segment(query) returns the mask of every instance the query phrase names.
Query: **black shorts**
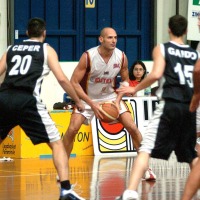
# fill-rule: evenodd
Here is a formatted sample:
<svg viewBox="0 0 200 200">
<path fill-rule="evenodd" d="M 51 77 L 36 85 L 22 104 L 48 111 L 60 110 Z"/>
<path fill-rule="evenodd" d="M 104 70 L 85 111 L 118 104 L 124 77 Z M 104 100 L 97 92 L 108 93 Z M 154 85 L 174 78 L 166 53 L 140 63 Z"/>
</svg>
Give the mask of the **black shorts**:
<svg viewBox="0 0 200 200">
<path fill-rule="evenodd" d="M 168 160 L 173 150 L 175 153 L 178 161 L 181 162 L 191 163 L 193 159 L 197 156 L 195 151 L 196 137 L 196 113 L 189 112 L 189 104 L 173 102 L 169 101 L 160 101 L 160 102 L 155 111 L 153 117 L 150 121 L 145 133 L 143 140 L 141 144 L 140 151 L 145 151 L 151 153 L 151 157 L 161 159 Z"/>
<path fill-rule="evenodd" d="M 39 98 L 37 98 L 28 92 L 19 90 L 6 90 L 0 92 L 0 135 L 1 139 L 5 139 L 7 135 L 11 129 L 18 125 L 23 129 L 25 133 L 31 140 L 33 144 L 46 143 L 56 141 L 60 139 L 60 135 L 45 106 Z"/>
</svg>

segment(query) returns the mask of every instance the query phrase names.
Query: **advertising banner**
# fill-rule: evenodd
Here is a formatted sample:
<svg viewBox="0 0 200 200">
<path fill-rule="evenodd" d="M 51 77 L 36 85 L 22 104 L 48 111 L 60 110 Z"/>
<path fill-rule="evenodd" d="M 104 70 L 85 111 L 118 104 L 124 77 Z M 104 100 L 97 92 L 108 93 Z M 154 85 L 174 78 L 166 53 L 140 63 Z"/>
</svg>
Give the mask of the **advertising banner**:
<svg viewBox="0 0 200 200">
<path fill-rule="evenodd" d="M 189 0 L 188 3 L 188 25 L 187 40 L 198 41 L 200 41 L 200 33 L 198 23 L 198 18 L 200 14 L 200 0 Z"/>
<path fill-rule="evenodd" d="M 120 155 L 127 154 L 127 153 L 131 155 L 136 154 L 131 138 L 127 130 L 123 127 L 121 123 L 108 124 L 100 121 L 94 117 L 91 123 L 93 136 L 93 140 L 94 154 L 97 155 Z M 147 126 L 148 122 L 152 115 L 156 105 L 158 101 L 157 97 L 124 97 L 123 99 L 128 107 L 132 115 L 134 121 L 137 126 L 142 134 L 144 134 L 145 129 Z"/>
</svg>

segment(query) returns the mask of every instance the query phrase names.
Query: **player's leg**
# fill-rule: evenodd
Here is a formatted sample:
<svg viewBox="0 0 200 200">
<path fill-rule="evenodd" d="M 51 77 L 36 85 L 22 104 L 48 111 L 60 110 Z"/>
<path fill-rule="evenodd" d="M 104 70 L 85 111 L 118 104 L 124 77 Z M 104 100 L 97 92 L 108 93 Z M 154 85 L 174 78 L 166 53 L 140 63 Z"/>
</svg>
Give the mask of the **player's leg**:
<svg viewBox="0 0 200 200">
<path fill-rule="evenodd" d="M 192 198 L 195 194 L 199 188 L 200 186 L 200 159 L 198 159 L 197 163 L 195 165 L 192 169 L 190 173 L 186 182 L 185 188 L 184 191 L 182 198 L 182 200 L 191 200 Z"/>
<path fill-rule="evenodd" d="M 23 129 L 27 135 L 31 140 L 33 144 L 45 143 L 49 144 L 50 148 L 52 149 L 53 161 L 56 169 L 59 176 L 61 186 L 60 191 L 60 200 L 71 199 L 80 200 L 84 199 L 80 197 L 71 189 L 71 185 L 69 179 L 69 172 L 68 157 L 62 141 L 61 138 L 60 134 L 47 110 L 43 108 L 39 110 L 35 109 L 33 104 L 33 109 L 29 109 L 29 106 L 31 101 L 29 101 L 29 105 L 26 107 L 24 107 L 23 111 L 21 114 L 21 119 L 19 124 Z"/>
<path fill-rule="evenodd" d="M 196 111 L 196 126 L 197 136 L 197 140 L 196 147 L 195 148 L 199 157 L 200 157 L 200 106 L 199 106 Z"/>
<path fill-rule="evenodd" d="M 137 200 L 138 198 L 138 194 L 137 192 L 138 186 L 144 173 L 148 167 L 148 164 L 150 156 L 149 153 L 145 152 L 139 152 L 139 153 L 135 161 L 134 162 L 128 187 L 127 188 L 120 197 L 116 197 L 116 200 L 130 200 L 128 199 Z"/>
<path fill-rule="evenodd" d="M 139 130 L 134 122 L 130 112 L 123 112 L 126 108 L 124 107 L 122 103 L 121 104 L 121 113 L 119 119 L 119 120 L 123 125 L 129 133 L 131 135 L 133 144 L 137 152 L 138 152 L 140 145 L 140 144 L 142 140 L 142 136 Z M 151 168 L 148 168 L 144 174 L 143 177 L 144 180 L 149 181 L 154 181 L 156 180 L 156 176 L 152 170 Z"/>
<path fill-rule="evenodd" d="M 119 120 L 123 125 L 124 127 L 129 133 L 131 135 L 133 144 L 137 152 L 138 152 L 140 144 L 142 140 L 142 136 L 136 125 L 133 120 L 132 116 L 131 116 L 130 112 L 125 112 L 121 114 L 120 113 Z"/>
<path fill-rule="evenodd" d="M 142 138 L 142 136 L 136 125 L 133 120 L 132 116 L 131 116 L 130 112 L 125 112 L 121 114 L 120 113 L 119 120 L 122 124 L 123 124 L 124 128 L 128 131 L 131 136 L 133 144 L 137 152 L 138 152 L 139 148 Z"/>
<path fill-rule="evenodd" d="M 64 147 L 62 140 L 58 140 L 54 142 L 52 142 L 48 144 L 52 150 L 52 152 L 54 164 L 56 168 L 61 181 L 65 180 L 69 180 L 68 171 L 68 158 L 65 150 Z"/>
<path fill-rule="evenodd" d="M 73 149 L 74 139 L 79 130 L 81 126 L 84 122 L 85 121 L 85 117 L 81 114 L 77 113 L 73 113 L 71 116 L 70 123 L 68 128 L 63 138 L 64 145 L 67 152 L 68 157 L 69 159 L 72 149 Z"/>
<path fill-rule="evenodd" d="M 63 143 L 61 140 L 57 140 L 57 141 L 49 143 L 50 148 L 51 146 L 53 157 L 53 161 L 59 177 L 60 179 L 61 190 L 60 193 L 60 200 L 71 199 L 78 200 L 82 200 L 85 199 L 81 197 L 77 194 L 71 189 L 71 185 L 69 179 L 69 167 L 67 154 L 64 147 Z"/>
</svg>

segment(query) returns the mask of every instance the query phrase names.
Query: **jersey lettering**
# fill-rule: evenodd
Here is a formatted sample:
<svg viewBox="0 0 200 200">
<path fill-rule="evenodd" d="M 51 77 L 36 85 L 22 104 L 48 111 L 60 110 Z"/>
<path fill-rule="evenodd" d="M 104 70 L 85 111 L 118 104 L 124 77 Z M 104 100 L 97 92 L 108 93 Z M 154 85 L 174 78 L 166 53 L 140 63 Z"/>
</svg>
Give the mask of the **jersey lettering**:
<svg viewBox="0 0 200 200">
<path fill-rule="evenodd" d="M 112 80 L 114 79 L 106 78 L 100 78 L 99 77 L 95 78 L 95 81 L 93 82 L 98 83 L 112 83 Z"/>
<path fill-rule="evenodd" d="M 172 47 L 170 47 L 168 48 L 168 52 L 171 56 L 172 55 L 183 58 L 189 58 L 193 60 L 196 60 L 197 58 L 197 54 L 194 52 L 184 50 L 176 49 Z"/>
<path fill-rule="evenodd" d="M 12 48 L 13 51 L 35 51 L 39 52 L 40 48 L 40 46 L 38 45 L 14 45 Z"/>
</svg>

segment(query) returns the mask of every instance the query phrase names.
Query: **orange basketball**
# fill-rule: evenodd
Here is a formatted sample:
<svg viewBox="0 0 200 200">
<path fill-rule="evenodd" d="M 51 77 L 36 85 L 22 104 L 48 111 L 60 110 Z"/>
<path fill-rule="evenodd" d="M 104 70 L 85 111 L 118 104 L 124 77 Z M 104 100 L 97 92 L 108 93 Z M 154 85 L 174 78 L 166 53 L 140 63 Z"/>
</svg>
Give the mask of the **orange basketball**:
<svg viewBox="0 0 200 200">
<path fill-rule="evenodd" d="M 100 120 L 107 123 L 108 123 L 112 122 L 118 118 L 119 117 L 119 113 L 116 105 L 112 102 L 104 102 L 100 104 L 101 112 L 102 110 L 101 114 L 103 115 L 103 119 Z"/>
</svg>

